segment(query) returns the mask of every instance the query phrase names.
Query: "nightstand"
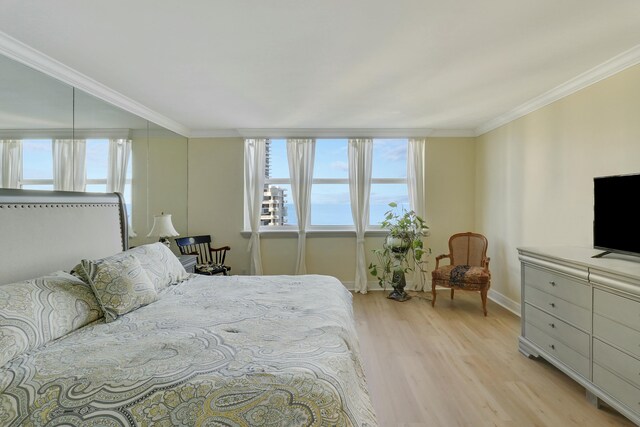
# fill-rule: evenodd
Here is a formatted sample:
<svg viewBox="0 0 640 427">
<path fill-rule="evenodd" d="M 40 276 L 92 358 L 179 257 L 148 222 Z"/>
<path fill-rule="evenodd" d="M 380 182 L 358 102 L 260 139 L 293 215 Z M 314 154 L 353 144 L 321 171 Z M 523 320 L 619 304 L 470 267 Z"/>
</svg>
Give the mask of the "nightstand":
<svg viewBox="0 0 640 427">
<path fill-rule="evenodd" d="M 195 268 L 197 261 L 197 255 L 179 255 L 178 258 L 180 262 L 188 273 L 195 273 Z"/>
</svg>

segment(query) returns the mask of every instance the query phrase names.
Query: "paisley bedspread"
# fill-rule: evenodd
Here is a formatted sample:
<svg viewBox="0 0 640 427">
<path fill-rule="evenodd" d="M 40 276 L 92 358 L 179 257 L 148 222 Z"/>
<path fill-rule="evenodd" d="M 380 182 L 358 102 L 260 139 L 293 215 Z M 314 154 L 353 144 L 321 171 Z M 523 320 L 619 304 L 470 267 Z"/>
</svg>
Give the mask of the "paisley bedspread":
<svg viewBox="0 0 640 427">
<path fill-rule="evenodd" d="M 337 279 L 328 276 L 308 275 L 304 276 L 197 276 L 171 288 L 157 301 L 128 314 L 112 323 L 96 322 L 15 359 L 0 369 L 0 426 L 260 426 L 377 426 L 366 386 L 351 306 L 351 295 Z"/>
</svg>

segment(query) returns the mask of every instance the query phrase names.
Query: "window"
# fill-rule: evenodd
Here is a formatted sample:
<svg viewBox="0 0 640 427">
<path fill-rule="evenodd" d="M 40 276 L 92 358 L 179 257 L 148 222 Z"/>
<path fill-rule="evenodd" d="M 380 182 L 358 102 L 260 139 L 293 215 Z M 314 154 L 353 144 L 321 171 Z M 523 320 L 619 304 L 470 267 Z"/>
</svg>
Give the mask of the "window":
<svg viewBox="0 0 640 427">
<path fill-rule="evenodd" d="M 350 205 L 348 155 L 348 139 L 318 139 L 316 142 L 314 164 L 314 176 L 311 194 L 311 226 L 317 225 L 321 226 L 334 225 L 354 225 Z"/>
<path fill-rule="evenodd" d="M 108 163 L 109 159 L 109 139 L 86 139 L 86 173 L 87 177 L 86 188 L 86 192 L 107 192 Z M 130 156 L 128 164 L 125 187 L 123 194 L 125 202 L 129 224 L 131 224 L 132 198 L 132 160 Z"/>
<path fill-rule="evenodd" d="M 52 139 L 24 139 L 22 143 L 23 169 L 22 186 L 20 186 L 24 189 L 53 190 L 53 166 L 52 143 Z"/>
<path fill-rule="evenodd" d="M 310 218 L 310 228 L 337 227 L 354 226 L 350 203 L 348 161 L 348 138 L 339 139 L 316 139 L 314 163 L 314 174 L 311 195 Z M 370 199 L 370 214 L 369 225 L 374 227 L 381 222 L 390 202 L 396 202 L 400 206 L 409 208 L 407 181 L 407 139 L 373 139 L 372 177 Z M 291 186 L 287 157 L 286 139 L 271 139 L 266 142 L 265 188 L 261 221 L 261 226 L 290 226 L 297 225 L 297 216 L 291 195 Z"/>
<path fill-rule="evenodd" d="M 291 189 L 287 157 L 286 140 L 282 139 L 267 140 L 266 147 L 265 172 L 265 187 L 262 210 L 261 221 L 261 226 L 274 226 L 297 225 L 297 217 L 295 207 L 291 198 Z"/>
<path fill-rule="evenodd" d="M 372 178 L 370 198 L 370 217 L 369 224 L 380 224 L 384 217 L 384 213 L 389 210 L 389 203 L 396 202 L 398 206 L 410 210 L 407 183 L 407 153 L 408 139 L 374 139 L 373 144 Z"/>
<path fill-rule="evenodd" d="M 22 142 L 23 158 L 23 170 L 22 189 L 54 190 L 52 139 L 26 139 Z M 109 139 L 86 139 L 86 173 L 87 177 L 86 192 L 106 192 L 107 188 Z M 132 199 L 132 162 L 130 157 L 128 164 L 124 196 L 130 223 Z"/>
</svg>

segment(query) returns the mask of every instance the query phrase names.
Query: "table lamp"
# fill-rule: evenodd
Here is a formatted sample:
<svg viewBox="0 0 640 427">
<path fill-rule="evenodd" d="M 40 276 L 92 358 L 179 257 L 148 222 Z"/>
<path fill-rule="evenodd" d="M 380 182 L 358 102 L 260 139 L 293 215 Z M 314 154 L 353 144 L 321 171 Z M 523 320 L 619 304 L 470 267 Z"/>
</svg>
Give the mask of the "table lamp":
<svg viewBox="0 0 640 427">
<path fill-rule="evenodd" d="M 154 215 L 154 222 L 151 230 L 147 237 L 159 237 L 159 241 L 166 245 L 168 247 L 170 247 L 170 242 L 169 237 L 179 236 L 179 233 L 177 232 L 172 224 L 171 218 L 171 214 L 166 214 L 165 215 L 163 211 L 160 215 Z"/>
</svg>

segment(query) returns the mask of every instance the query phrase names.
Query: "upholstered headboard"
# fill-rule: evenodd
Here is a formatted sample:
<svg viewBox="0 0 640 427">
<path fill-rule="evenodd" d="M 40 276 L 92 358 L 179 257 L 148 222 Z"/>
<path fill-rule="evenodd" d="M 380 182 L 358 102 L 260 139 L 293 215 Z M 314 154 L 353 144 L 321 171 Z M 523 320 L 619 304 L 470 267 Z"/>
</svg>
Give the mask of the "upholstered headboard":
<svg viewBox="0 0 640 427">
<path fill-rule="evenodd" d="M 105 257 L 127 249 L 128 245 L 126 211 L 124 200 L 119 193 L 90 193 L 50 191 L 0 189 L 0 285 L 39 276 L 60 270 L 70 271 L 82 258 L 92 259 Z"/>
</svg>

